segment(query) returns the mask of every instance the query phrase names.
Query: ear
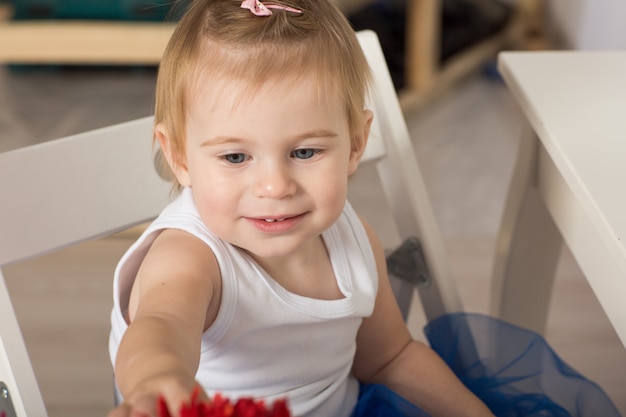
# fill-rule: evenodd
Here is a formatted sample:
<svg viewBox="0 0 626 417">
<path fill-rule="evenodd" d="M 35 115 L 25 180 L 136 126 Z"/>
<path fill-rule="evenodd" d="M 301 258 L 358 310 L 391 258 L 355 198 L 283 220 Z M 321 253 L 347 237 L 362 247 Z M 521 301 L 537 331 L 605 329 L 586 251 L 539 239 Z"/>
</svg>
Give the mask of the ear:
<svg viewBox="0 0 626 417">
<path fill-rule="evenodd" d="M 354 132 L 354 135 L 352 139 L 352 144 L 350 156 L 348 175 L 352 175 L 357 169 L 367 145 L 368 140 L 373 119 L 373 113 L 369 110 L 364 110 L 364 122 L 362 126 Z"/>
<path fill-rule="evenodd" d="M 163 124 L 160 123 L 155 126 L 155 137 L 159 144 L 162 153 L 166 160 L 171 171 L 180 185 L 186 187 L 190 186 L 189 174 L 184 156 L 180 155 L 173 150 L 171 146 L 172 141 L 166 128 Z"/>
</svg>

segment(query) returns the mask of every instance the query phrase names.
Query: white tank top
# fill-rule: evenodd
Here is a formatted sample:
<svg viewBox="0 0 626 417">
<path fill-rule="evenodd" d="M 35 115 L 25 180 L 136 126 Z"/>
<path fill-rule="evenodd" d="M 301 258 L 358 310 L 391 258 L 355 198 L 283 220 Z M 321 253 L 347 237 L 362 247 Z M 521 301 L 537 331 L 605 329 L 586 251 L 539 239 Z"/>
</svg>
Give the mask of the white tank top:
<svg viewBox="0 0 626 417">
<path fill-rule="evenodd" d="M 336 417 L 349 416 L 357 400 L 358 384 L 351 371 L 356 345 L 356 334 L 363 318 L 372 314 L 378 281 L 373 253 L 362 224 L 348 202 L 338 221 L 322 234 L 330 258 L 338 286 L 345 298 L 334 300 L 323 300 L 308 298 L 289 292 L 272 279 L 254 260 L 238 248 L 215 237 L 203 224 L 194 206 L 190 189 L 184 189 L 180 196 L 170 204 L 148 228 L 123 257 L 117 267 L 114 279 L 114 304 L 109 345 L 111 359 L 114 364 L 119 344 L 127 325 L 124 319 L 133 282 L 143 258 L 159 232 L 167 228 L 183 229 L 204 241 L 216 255 L 222 276 L 222 299 L 217 318 L 203 336 L 200 362 L 196 377 L 209 395 L 219 392 L 233 399 L 246 396 L 267 398 L 270 402 L 277 398 L 287 398 L 292 412 L 296 416 L 317 417 Z"/>
</svg>

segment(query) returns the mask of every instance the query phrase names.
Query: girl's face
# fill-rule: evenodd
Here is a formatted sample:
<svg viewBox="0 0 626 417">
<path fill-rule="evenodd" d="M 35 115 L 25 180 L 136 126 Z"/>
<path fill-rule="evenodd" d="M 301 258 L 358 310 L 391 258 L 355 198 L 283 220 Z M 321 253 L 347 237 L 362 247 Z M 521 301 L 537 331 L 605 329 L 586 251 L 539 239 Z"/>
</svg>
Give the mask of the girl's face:
<svg viewBox="0 0 626 417">
<path fill-rule="evenodd" d="M 348 178 L 356 169 L 367 140 L 372 115 L 368 112 L 365 124 L 351 137 L 345 108 L 337 97 L 325 97 L 318 90 L 318 84 L 311 78 L 303 78 L 297 82 L 280 80 L 263 84 L 258 90 L 244 94 L 229 92 L 224 81 L 202 78 L 194 90 L 186 121 L 186 146 L 185 163 L 173 169 L 181 185 L 190 187 L 200 216 L 209 229 L 222 239 L 245 250 L 258 260 L 303 256 L 323 231 L 337 220 L 345 204 Z M 158 127 L 157 135 L 167 156 L 166 132 Z"/>
</svg>

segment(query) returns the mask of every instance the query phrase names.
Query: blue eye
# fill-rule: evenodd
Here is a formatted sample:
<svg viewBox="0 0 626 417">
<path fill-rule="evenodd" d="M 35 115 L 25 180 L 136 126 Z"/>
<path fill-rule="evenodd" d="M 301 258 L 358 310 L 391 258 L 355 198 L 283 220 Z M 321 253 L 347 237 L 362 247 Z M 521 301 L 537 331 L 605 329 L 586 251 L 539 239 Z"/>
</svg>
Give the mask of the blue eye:
<svg viewBox="0 0 626 417">
<path fill-rule="evenodd" d="M 300 159 L 309 159 L 316 155 L 319 151 L 312 149 L 299 149 L 294 151 L 293 152 L 292 154 L 295 158 Z"/>
<path fill-rule="evenodd" d="M 228 162 L 234 164 L 238 164 L 243 163 L 246 159 L 246 155 L 242 153 L 231 153 L 233 154 L 228 154 L 221 157 L 224 159 Z"/>
</svg>

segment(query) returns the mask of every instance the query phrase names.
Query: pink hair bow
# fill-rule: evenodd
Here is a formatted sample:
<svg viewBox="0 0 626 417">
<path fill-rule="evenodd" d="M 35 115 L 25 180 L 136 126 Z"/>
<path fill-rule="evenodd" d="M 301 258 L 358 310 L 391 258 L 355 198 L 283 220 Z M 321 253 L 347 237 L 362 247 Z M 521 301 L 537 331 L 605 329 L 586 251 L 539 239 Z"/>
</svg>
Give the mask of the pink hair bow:
<svg viewBox="0 0 626 417">
<path fill-rule="evenodd" d="M 264 4 L 259 0 L 243 0 L 241 4 L 241 8 L 249 9 L 254 15 L 259 16 L 267 16 L 272 15 L 272 11 L 270 9 L 282 10 L 299 14 L 302 13 L 302 10 L 296 9 L 285 5 L 268 3 Z"/>
</svg>

